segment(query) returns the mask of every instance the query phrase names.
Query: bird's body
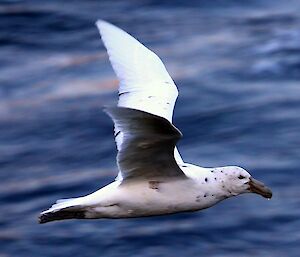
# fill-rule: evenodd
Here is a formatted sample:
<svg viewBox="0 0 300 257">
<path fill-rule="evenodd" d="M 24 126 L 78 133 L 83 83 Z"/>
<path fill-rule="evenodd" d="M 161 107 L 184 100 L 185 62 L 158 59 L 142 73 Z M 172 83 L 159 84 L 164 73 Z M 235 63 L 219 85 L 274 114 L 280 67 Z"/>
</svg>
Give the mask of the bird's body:
<svg viewBox="0 0 300 257">
<path fill-rule="evenodd" d="M 249 192 L 257 193 L 269 199 L 272 195 L 271 191 L 260 182 L 252 178 L 248 172 L 238 166 L 232 166 L 213 168 L 205 168 L 186 163 L 182 159 L 176 147 L 176 143 L 182 136 L 181 132 L 172 124 L 173 109 L 178 95 L 178 91 L 176 86 L 159 57 L 128 34 L 120 29 L 104 21 L 98 21 L 97 25 L 109 55 L 113 67 L 120 81 L 118 107 L 110 107 L 105 110 L 115 123 L 115 139 L 118 151 L 117 160 L 119 173 L 115 181 L 93 193 L 83 197 L 59 200 L 49 209 L 41 213 L 40 223 L 45 223 L 50 221 L 77 218 L 93 219 L 100 218 L 125 218 L 151 216 L 199 210 L 207 208 L 229 197 Z"/>
<path fill-rule="evenodd" d="M 124 218 L 150 216 L 168 214 L 185 211 L 197 210 L 209 207 L 208 201 L 199 201 L 198 197 L 200 185 L 196 181 L 189 179 L 184 180 L 178 180 L 166 181 L 162 180 L 158 181 L 149 181 L 141 180 L 130 182 L 121 186 L 118 182 L 114 182 L 111 184 L 98 191 L 94 195 L 88 196 L 95 199 L 95 202 L 98 202 L 92 210 L 86 214 L 88 218 Z M 178 191 L 184 192 L 184 191 L 188 186 L 189 190 L 187 194 L 179 194 Z M 174 196 L 176 196 L 176 201 L 174 201 Z"/>
<path fill-rule="evenodd" d="M 126 218 L 161 215 L 189 211 L 194 211 L 204 209 L 212 206 L 220 201 L 235 194 L 227 190 L 223 185 L 224 180 L 220 177 L 221 171 L 225 174 L 227 167 L 223 167 L 212 169 L 207 169 L 188 164 L 181 168 L 187 176 L 185 179 L 167 179 L 161 178 L 145 180 L 141 179 L 130 181 L 123 184 L 117 180 L 93 193 L 84 197 L 65 200 L 52 207 L 54 211 L 56 208 L 61 209 L 64 204 L 70 205 L 72 203 L 77 206 L 80 204 L 85 213 L 85 218 L 95 219 L 96 218 Z"/>
<path fill-rule="evenodd" d="M 212 190 L 207 186 L 203 187 L 198 181 L 191 179 L 187 179 L 185 180 L 166 180 L 150 181 L 140 180 L 120 186 L 118 182 L 114 182 L 111 184 L 98 191 L 91 197 L 95 197 L 95 201 L 99 203 L 95 207 L 91 212 L 86 214 L 88 218 L 124 218 L 150 216 L 161 215 L 187 211 L 194 211 L 210 207 L 222 199 L 212 195 Z M 106 198 L 101 203 L 99 201 L 103 196 Z M 186 188 L 190 188 L 185 194 Z"/>
</svg>

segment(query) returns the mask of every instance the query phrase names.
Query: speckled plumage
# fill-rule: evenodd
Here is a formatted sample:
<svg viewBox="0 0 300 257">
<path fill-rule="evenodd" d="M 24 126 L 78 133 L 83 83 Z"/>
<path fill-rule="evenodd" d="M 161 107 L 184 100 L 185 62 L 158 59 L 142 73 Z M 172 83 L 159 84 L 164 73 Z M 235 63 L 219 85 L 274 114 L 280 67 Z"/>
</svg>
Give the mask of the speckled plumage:
<svg viewBox="0 0 300 257">
<path fill-rule="evenodd" d="M 172 123 L 173 109 L 178 95 L 178 91 L 176 86 L 159 57 L 124 31 L 104 21 L 97 21 L 97 25 L 114 70 L 120 81 L 118 107 L 109 108 L 106 110 L 113 120 L 115 125 L 115 139 L 118 151 L 117 160 L 119 173 L 115 181 L 93 193 L 83 197 L 59 200 L 49 209 L 41 213 L 40 223 L 63 219 L 126 218 L 168 214 L 187 211 L 194 211 L 207 208 L 229 197 L 244 193 L 253 192 L 268 198 L 272 196 L 272 192 L 261 183 L 253 179 L 248 172 L 239 167 L 233 166 L 213 168 L 205 168 L 186 163 L 182 159 L 176 147 L 176 143 L 182 136 L 180 132 Z"/>
</svg>

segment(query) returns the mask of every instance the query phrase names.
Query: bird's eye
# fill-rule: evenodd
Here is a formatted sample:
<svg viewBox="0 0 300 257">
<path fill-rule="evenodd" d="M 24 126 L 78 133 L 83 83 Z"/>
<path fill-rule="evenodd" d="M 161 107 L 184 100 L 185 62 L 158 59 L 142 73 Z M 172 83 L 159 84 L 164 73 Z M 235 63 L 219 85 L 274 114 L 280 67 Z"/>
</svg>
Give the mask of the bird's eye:
<svg viewBox="0 0 300 257">
<path fill-rule="evenodd" d="M 245 177 L 241 175 L 239 175 L 238 179 L 244 179 Z"/>
</svg>

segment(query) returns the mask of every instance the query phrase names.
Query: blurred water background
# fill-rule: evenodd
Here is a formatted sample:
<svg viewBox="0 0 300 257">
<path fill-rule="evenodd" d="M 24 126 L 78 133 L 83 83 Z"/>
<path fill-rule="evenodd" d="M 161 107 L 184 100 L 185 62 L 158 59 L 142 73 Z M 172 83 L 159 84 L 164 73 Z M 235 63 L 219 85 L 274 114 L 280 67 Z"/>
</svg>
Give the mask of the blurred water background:
<svg viewBox="0 0 300 257">
<path fill-rule="evenodd" d="M 85 256 L 153 256 L 274 257 L 300 257 L 300 135 L 300 1 L 260 0 L 239 1 L 231 0 L 170 1 L 164 0 L 102 1 L 0 1 L 0 239 L 0 257 Z M 112 122 L 101 110 L 101 106 L 115 104 L 117 99 L 117 81 L 94 23 L 99 17 L 113 23 L 132 34 L 153 50 L 162 58 L 179 89 L 180 95 L 176 105 L 174 123 L 182 130 L 184 137 L 178 146 L 185 161 L 206 166 L 241 165 L 273 189 L 274 197 L 270 202 L 256 195 L 245 195 L 230 199 L 202 212 L 153 218 L 122 220 L 71 221 L 37 225 L 38 212 L 48 208 L 56 199 L 85 195 L 111 182 L 116 174 L 115 156 L 116 152 L 112 134 Z"/>
</svg>

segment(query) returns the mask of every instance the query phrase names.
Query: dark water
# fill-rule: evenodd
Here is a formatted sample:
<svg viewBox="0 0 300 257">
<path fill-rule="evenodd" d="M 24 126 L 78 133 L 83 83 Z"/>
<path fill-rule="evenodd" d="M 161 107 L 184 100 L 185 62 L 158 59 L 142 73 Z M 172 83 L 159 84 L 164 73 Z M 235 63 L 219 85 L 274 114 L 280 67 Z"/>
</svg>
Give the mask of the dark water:
<svg viewBox="0 0 300 257">
<path fill-rule="evenodd" d="M 226 0 L 178 1 L 1 1 L 0 6 L 0 257 L 19 256 L 201 256 L 225 257 L 229 256 L 294 257 L 300 256 L 300 83 L 300 1 L 242 1 Z M 274 196 L 270 202 L 254 195 L 246 195 L 227 200 L 212 208 L 201 212 L 154 218 L 123 220 L 71 221 L 37 225 L 37 214 L 48 207 L 57 199 L 85 195 L 110 182 L 116 174 L 114 142 L 112 136 L 112 123 L 100 109 L 104 105 L 116 103 L 117 83 L 94 23 L 98 17 L 114 23 L 134 35 L 161 56 L 179 87 L 180 97 L 176 106 L 175 123 L 185 135 L 179 146 L 185 161 L 205 166 L 240 165 L 273 188 Z"/>
</svg>

